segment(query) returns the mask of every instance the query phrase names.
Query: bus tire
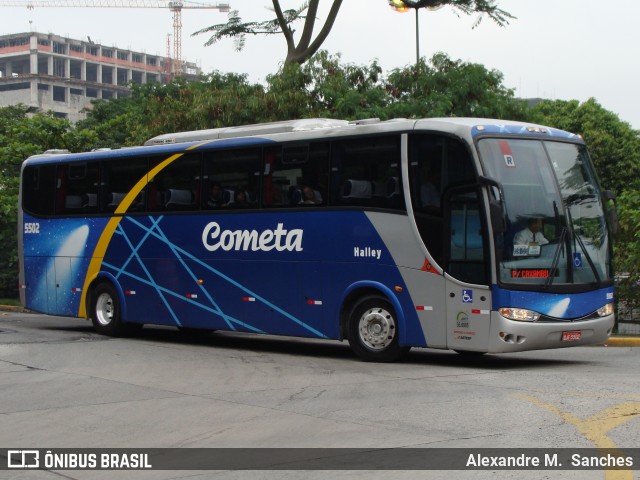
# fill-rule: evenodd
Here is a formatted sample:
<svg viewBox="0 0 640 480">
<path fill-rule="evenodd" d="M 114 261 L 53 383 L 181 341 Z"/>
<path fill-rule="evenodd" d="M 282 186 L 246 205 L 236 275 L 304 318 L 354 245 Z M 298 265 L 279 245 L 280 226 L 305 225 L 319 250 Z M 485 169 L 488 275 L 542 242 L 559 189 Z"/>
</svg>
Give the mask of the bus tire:
<svg viewBox="0 0 640 480">
<path fill-rule="evenodd" d="M 109 282 L 104 282 L 97 285 L 93 290 L 90 299 L 90 314 L 93 325 L 96 331 L 101 334 L 111 336 L 122 336 L 130 331 L 122 321 L 120 300 L 116 289 Z"/>
<path fill-rule="evenodd" d="M 381 296 L 369 296 L 363 298 L 355 304 L 348 319 L 347 332 L 348 341 L 353 352 L 364 361 L 379 362 L 392 362 L 398 360 L 408 352 L 411 347 L 403 347 L 399 345 L 399 333 L 397 317 L 394 309 L 390 302 Z"/>
</svg>

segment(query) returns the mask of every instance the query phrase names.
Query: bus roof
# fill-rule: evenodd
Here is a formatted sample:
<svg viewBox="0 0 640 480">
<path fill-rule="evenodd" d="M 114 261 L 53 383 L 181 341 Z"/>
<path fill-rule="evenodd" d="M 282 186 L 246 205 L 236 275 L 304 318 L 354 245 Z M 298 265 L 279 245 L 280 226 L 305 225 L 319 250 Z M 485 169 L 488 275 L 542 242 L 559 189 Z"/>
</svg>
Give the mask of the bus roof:
<svg viewBox="0 0 640 480">
<path fill-rule="evenodd" d="M 265 135 L 326 130 L 342 132 L 346 129 L 351 133 L 355 131 L 355 127 L 380 126 L 391 131 L 402 129 L 435 130 L 443 130 L 458 133 L 461 137 L 491 133 L 524 134 L 542 135 L 574 139 L 579 137 L 568 132 L 539 125 L 523 122 L 478 118 L 443 117 L 437 118 L 413 120 L 405 119 L 396 119 L 384 121 L 375 118 L 351 121 L 321 118 L 302 119 L 251 125 L 165 134 L 157 136 L 145 142 L 145 146 L 160 145 L 198 141 L 202 141 Z"/>
<path fill-rule="evenodd" d="M 288 141 L 305 140 L 359 134 L 366 134 L 416 130 L 450 133 L 469 140 L 478 135 L 509 134 L 566 139 L 581 141 L 581 137 L 568 132 L 530 123 L 479 118 L 444 117 L 425 119 L 397 119 L 382 121 L 376 118 L 351 121 L 321 118 L 300 119 L 249 125 L 163 134 L 146 141 L 144 146 L 130 147 L 115 149 L 98 149 L 92 152 L 78 153 L 70 153 L 65 150 L 53 150 L 29 157 L 29 163 L 55 163 L 59 161 L 85 161 L 141 155 L 160 155 L 193 150 L 200 146 L 209 144 L 217 147 L 248 146 L 269 143 L 276 141 Z M 301 132 L 307 132 L 303 137 Z"/>
</svg>

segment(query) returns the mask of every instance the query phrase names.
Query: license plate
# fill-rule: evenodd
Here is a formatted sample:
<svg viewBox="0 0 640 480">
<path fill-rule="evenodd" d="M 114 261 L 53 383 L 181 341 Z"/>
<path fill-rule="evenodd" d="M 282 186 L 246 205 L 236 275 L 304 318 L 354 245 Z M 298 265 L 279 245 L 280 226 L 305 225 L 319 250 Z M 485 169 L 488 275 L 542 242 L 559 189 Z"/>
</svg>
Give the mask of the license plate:
<svg viewBox="0 0 640 480">
<path fill-rule="evenodd" d="M 566 332 L 562 332 L 562 341 L 565 342 L 579 341 L 581 338 L 581 331 L 564 331 Z"/>
</svg>

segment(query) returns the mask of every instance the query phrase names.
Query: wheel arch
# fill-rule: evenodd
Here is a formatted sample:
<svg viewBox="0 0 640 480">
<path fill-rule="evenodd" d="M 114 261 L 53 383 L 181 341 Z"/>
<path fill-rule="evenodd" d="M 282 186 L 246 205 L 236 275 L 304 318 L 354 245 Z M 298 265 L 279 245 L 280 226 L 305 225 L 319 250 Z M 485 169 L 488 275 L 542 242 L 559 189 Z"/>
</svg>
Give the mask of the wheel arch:
<svg viewBox="0 0 640 480">
<path fill-rule="evenodd" d="M 393 290 L 381 283 L 372 281 L 362 281 L 351 284 L 345 291 L 342 296 L 339 319 L 341 340 L 347 337 L 347 327 L 350 316 L 355 306 L 363 299 L 367 297 L 377 296 L 385 298 L 393 307 L 396 315 L 396 319 L 400 330 L 398 340 L 399 344 L 406 345 L 406 326 L 404 312 L 398 299 Z"/>
<path fill-rule="evenodd" d="M 105 283 L 110 283 L 115 289 L 118 295 L 118 299 L 120 304 L 120 313 L 122 321 L 125 322 L 128 320 L 127 313 L 127 306 L 123 289 L 122 288 L 116 277 L 109 273 L 101 271 L 92 281 L 89 286 L 86 298 L 86 304 L 87 318 L 90 318 L 90 306 L 92 305 L 93 297 L 93 293 L 98 285 Z"/>
</svg>

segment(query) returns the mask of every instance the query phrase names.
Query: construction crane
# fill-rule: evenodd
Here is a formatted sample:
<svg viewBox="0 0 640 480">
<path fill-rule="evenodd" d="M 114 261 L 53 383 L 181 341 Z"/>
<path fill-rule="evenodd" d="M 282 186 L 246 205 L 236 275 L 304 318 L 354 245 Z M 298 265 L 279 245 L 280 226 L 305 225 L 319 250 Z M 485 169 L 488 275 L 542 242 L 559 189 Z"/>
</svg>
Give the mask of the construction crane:
<svg viewBox="0 0 640 480">
<path fill-rule="evenodd" d="M 216 9 L 222 12 L 228 12 L 230 8 L 229 2 L 206 3 L 187 0 L 155 0 L 0 0 L 0 7 L 25 7 L 29 9 L 53 7 L 74 8 L 80 7 L 95 8 L 168 8 L 173 14 L 174 49 L 173 56 L 175 64 L 174 73 L 177 77 L 182 74 L 182 25 L 181 14 L 183 9 Z"/>
</svg>

